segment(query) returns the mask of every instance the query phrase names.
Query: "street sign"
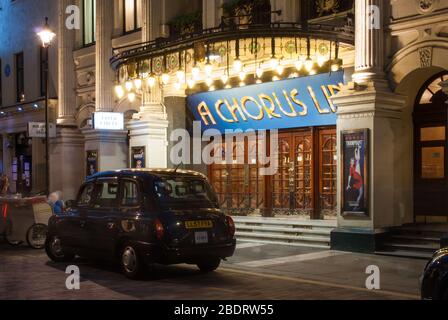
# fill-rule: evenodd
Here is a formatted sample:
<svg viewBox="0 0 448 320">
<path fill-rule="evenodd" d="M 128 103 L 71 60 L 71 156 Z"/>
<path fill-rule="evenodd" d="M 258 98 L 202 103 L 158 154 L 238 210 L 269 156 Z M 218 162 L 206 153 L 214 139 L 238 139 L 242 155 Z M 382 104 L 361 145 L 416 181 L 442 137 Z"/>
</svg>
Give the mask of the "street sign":
<svg viewBox="0 0 448 320">
<path fill-rule="evenodd" d="M 124 130 L 124 114 L 122 113 L 108 112 L 95 112 L 93 115 L 93 126 L 95 130 Z"/>
<path fill-rule="evenodd" d="M 46 127 L 44 122 L 31 122 L 29 123 L 28 124 L 28 136 L 32 138 L 45 138 L 46 132 L 45 127 Z M 49 127 L 49 137 L 51 138 L 55 138 L 56 136 L 56 125 L 50 122 Z"/>
</svg>

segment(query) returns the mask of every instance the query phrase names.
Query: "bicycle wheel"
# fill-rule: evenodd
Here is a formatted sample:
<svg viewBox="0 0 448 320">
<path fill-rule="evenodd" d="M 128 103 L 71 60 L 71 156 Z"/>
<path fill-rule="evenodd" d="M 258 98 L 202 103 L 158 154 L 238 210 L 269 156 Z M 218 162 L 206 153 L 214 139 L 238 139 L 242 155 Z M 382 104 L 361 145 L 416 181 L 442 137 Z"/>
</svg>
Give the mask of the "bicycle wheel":
<svg viewBox="0 0 448 320">
<path fill-rule="evenodd" d="M 42 249 L 45 247 L 45 243 L 47 234 L 48 227 L 46 225 L 42 224 L 34 224 L 28 229 L 26 237 L 27 242 L 30 247 L 34 249 Z"/>
<path fill-rule="evenodd" d="M 24 241 L 16 240 L 12 239 L 11 237 L 13 230 L 13 226 L 12 221 L 8 219 L 6 222 L 6 225 L 4 234 L 4 238 L 7 243 L 12 246 L 18 246 L 22 244 L 23 242 Z"/>
</svg>

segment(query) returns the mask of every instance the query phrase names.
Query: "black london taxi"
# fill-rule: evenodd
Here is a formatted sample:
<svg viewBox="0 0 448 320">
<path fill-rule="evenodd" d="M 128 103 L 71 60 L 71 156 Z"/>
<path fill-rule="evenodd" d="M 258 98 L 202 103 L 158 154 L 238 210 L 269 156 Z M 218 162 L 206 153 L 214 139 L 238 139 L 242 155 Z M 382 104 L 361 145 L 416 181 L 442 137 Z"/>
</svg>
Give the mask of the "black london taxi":
<svg viewBox="0 0 448 320">
<path fill-rule="evenodd" d="M 204 175 L 191 171 L 165 169 L 161 170 L 127 170 L 99 173 L 89 177 L 81 187 L 76 200 L 68 203 L 68 208 L 64 214 L 54 216 L 50 219 L 46 245 L 46 252 L 50 259 L 56 262 L 69 262 L 77 255 L 90 258 L 112 260 L 119 262 L 124 274 L 130 278 L 139 278 L 151 264 L 177 264 L 181 263 L 194 264 L 203 272 L 211 272 L 219 267 L 221 260 L 234 255 L 236 242 L 234 222 L 231 217 L 224 214 L 220 211 L 216 195 Z"/>
</svg>

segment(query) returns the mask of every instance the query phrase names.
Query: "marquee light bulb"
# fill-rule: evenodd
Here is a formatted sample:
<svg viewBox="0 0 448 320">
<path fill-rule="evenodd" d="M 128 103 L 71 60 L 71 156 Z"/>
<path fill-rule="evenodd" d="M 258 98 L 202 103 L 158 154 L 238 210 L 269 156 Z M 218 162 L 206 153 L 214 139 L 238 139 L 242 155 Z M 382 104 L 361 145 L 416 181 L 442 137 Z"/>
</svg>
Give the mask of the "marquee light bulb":
<svg viewBox="0 0 448 320">
<path fill-rule="evenodd" d="M 162 82 L 165 86 L 166 85 L 168 84 L 170 80 L 170 76 L 166 73 L 162 74 L 162 78 L 161 76 Z"/>
<path fill-rule="evenodd" d="M 304 65 L 302 60 L 300 59 L 298 59 L 295 63 L 295 67 L 297 71 L 301 71 L 303 67 L 303 65 Z"/>
<path fill-rule="evenodd" d="M 124 91 L 122 86 L 121 85 L 117 85 L 116 87 L 115 85 L 115 91 L 116 95 L 119 99 L 123 98 L 124 94 Z"/>
<path fill-rule="evenodd" d="M 239 85 L 241 87 L 243 87 L 247 84 L 243 81 L 241 81 Z"/>
<path fill-rule="evenodd" d="M 211 76 L 213 72 L 213 68 L 212 64 L 208 63 L 207 63 L 204 68 L 204 73 L 205 71 L 206 76 L 210 77 Z"/>
<path fill-rule="evenodd" d="M 185 72 L 181 70 L 180 70 L 178 71 L 177 71 L 176 75 L 179 82 L 179 83 L 184 84 L 185 82 Z"/>
<path fill-rule="evenodd" d="M 147 83 L 150 88 L 153 88 L 155 86 L 156 82 L 156 78 L 152 75 L 150 75 L 147 80 Z"/>
<path fill-rule="evenodd" d="M 280 65 L 278 65 L 276 69 L 276 72 L 279 74 L 277 75 L 282 75 L 284 71 L 284 66 Z"/>
<path fill-rule="evenodd" d="M 261 78 L 263 76 L 264 72 L 264 70 L 260 67 L 259 66 L 256 70 L 256 74 L 258 78 Z"/>
<path fill-rule="evenodd" d="M 134 85 L 137 90 L 141 89 L 142 85 L 142 80 L 138 78 L 134 80 Z"/>
<path fill-rule="evenodd" d="M 321 67 L 327 62 L 327 58 L 324 56 L 318 56 L 317 61 L 318 66 Z"/>
<path fill-rule="evenodd" d="M 209 77 L 208 77 L 205 82 L 208 87 L 212 86 L 213 82 L 213 79 Z"/>
<path fill-rule="evenodd" d="M 238 58 L 236 58 L 233 63 L 233 68 L 236 73 L 240 73 L 242 70 L 243 66 L 242 61 Z"/>
<path fill-rule="evenodd" d="M 209 87 L 209 91 L 215 91 L 216 90 L 215 85 L 214 87 L 213 85 Z"/>
<path fill-rule="evenodd" d="M 314 64 L 313 60 L 309 57 L 308 56 L 307 61 L 306 59 L 304 66 L 305 64 L 305 68 L 309 73 L 313 68 Z"/>
<path fill-rule="evenodd" d="M 274 57 L 272 57 L 270 61 L 270 65 L 273 70 L 276 70 L 280 63 L 278 59 Z"/>
<path fill-rule="evenodd" d="M 193 79 L 188 79 L 187 84 L 190 89 L 193 89 L 196 84 L 195 80 Z"/>
<path fill-rule="evenodd" d="M 133 92 L 129 92 L 128 95 L 128 99 L 130 103 L 131 101 L 131 103 L 135 101 L 136 97 L 135 93 Z"/>
<path fill-rule="evenodd" d="M 279 81 L 280 80 L 278 76 L 273 76 L 272 81 Z"/>
<path fill-rule="evenodd" d="M 261 84 L 262 82 L 262 80 L 261 79 L 257 79 L 256 82 L 257 84 Z"/>
<path fill-rule="evenodd" d="M 223 84 L 227 84 L 227 83 L 229 79 L 229 77 L 226 72 L 222 75 L 221 80 L 223 83 Z"/>
<path fill-rule="evenodd" d="M 315 75 L 317 73 L 315 69 L 313 69 L 309 71 L 309 75 Z"/>
<path fill-rule="evenodd" d="M 239 73 L 239 77 L 241 81 L 244 81 L 245 80 L 247 75 L 246 72 L 242 71 Z"/>
<path fill-rule="evenodd" d="M 340 70 L 342 66 L 343 62 L 341 59 L 336 59 L 332 62 L 331 66 L 331 70 L 334 72 L 336 72 Z"/>
<path fill-rule="evenodd" d="M 131 91 L 133 88 L 133 83 L 131 81 L 127 81 L 125 84 L 125 87 L 127 91 Z"/>
<path fill-rule="evenodd" d="M 198 66 L 194 66 L 192 69 L 192 73 L 193 79 L 197 80 L 198 78 L 199 80 L 200 72 L 200 68 Z"/>
</svg>

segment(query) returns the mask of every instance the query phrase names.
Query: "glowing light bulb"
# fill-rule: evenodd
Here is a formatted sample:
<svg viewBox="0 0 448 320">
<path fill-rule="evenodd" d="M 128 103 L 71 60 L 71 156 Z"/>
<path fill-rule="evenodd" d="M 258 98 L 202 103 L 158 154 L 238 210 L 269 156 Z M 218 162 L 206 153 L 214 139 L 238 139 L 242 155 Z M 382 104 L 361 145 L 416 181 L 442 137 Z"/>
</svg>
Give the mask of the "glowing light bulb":
<svg viewBox="0 0 448 320">
<path fill-rule="evenodd" d="M 298 71 L 302 70 L 303 66 L 304 65 L 303 60 L 299 59 L 295 62 L 295 67 L 297 71 Z"/>
<path fill-rule="evenodd" d="M 128 95 L 128 99 L 130 103 L 131 101 L 131 103 L 135 101 L 136 97 L 135 93 L 133 92 L 129 92 Z"/>
<path fill-rule="evenodd" d="M 193 89 L 196 83 L 194 79 L 188 79 L 187 84 L 190 89 Z"/>
<path fill-rule="evenodd" d="M 243 81 L 241 81 L 239 84 L 240 87 L 243 87 L 247 84 Z"/>
<path fill-rule="evenodd" d="M 317 73 L 315 69 L 313 69 L 309 71 L 309 75 L 315 75 Z"/>
<path fill-rule="evenodd" d="M 274 57 L 272 57 L 270 61 L 270 65 L 272 69 L 276 70 L 280 63 L 278 59 Z"/>
<path fill-rule="evenodd" d="M 242 70 L 243 66 L 242 61 L 238 58 L 236 58 L 233 63 L 233 68 L 236 73 L 240 73 Z"/>
<path fill-rule="evenodd" d="M 209 77 L 208 77 L 205 82 L 208 87 L 212 86 L 213 82 L 213 79 Z"/>
<path fill-rule="evenodd" d="M 309 56 L 306 60 L 304 66 L 305 64 L 305 69 L 309 72 L 313 69 L 314 63 L 313 61 Z"/>
<path fill-rule="evenodd" d="M 198 66 L 194 66 L 192 69 L 192 75 L 194 80 L 198 80 L 200 75 L 200 68 Z"/>
<path fill-rule="evenodd" d="M 209 91 L 215 91 L 216 90 L 215 85 L 214 87 L 213 85 L 209 87 Z"/>
<path fill-rule="evenodd" d="M 264 72 L 264 70 L 260 67 L 259 66 L 256 70 L 256 75 L 259 79 L 260 78 L 263 76 Z"/>
<path fill-rule="evenodd" d="M 134 80 L 134 85 L 137 90 L 141 89 L 142 85 L 142 80 L 138 78 Z"/>
<path fill-rule="evenodd" d="M 282 75 L 284 71 L 284 66 L 282 65 L 278 65 L 276 69 L 276 71 L 278 75 Z"/>
<path fill-rule="evenodd" d="M 210 77 L 211 76 L 213 72 L 213 68 L 212 64 L 208 63 L 207 63 L 204 68 L 204 73 L 205 71 L 206 76 Z"/>
<path fill-rule="evenodd" d="M 332 62 L 331 66 L 331 70 L 334 72 L 339 71 L 341 69 L 343 62 L 341 59 L 336 59 Z"/>
<path fill-rule="evenodd" d="M 324 56 L 318 56 L 317 61 L 318 66 L 321 67 L 327 62 L 327 58 Z"/>
<path fill-rule="evenodd" d="M 125 84 L 125 87 L 127 91 L 131 91 L 133 88 L 133 83 L 131 81 L 127 81 Z"/>
<path fill-rule="evenodd" d="M 181 70 L 180 70 L 178 71 L 177 71 L 176 75 L 179 82 L 179 83 L 184 84 L 185 82 L 185 72 Z"/>
<path fill-rule="evenodd" d="M 170 76 L 166 73 L 163 73 L 161 79 L 163 84 L 166 85 L 168 84 L 170 80 Z"/>
<path fill-rule="evenodd" d="M 156 82 L 156 78 L 152 75 L 150 75 L 147 80 L 147 83 L 150 88 L 153 88 L 155 86 Z"/>
<path fill-rule="evenodd" d="M 257 84 L 261 84 L 262 82 L 262 80 L 261 79 L 257 79 L 256 82 Z"/>
<path fill-rule="evenodd" d="M 229 76 L 228 76 L 227 72 L 226 72 L 222 75 L 221 80 L 223 83 L 223 84 L 227 84 L 228 80 L 229 80 Z"/>
<path fill-rule="evenodd" d="M 124 91 L 122 86 L 121 85 L 117 85 L 116 87 L 115 85 L 115 91 L 116 95 L 119 99 L 123 98 L 124 94 Z"/>
<path fill-rule="evenodd" d="M 244 81 L 245 80 L 247 75 L 246 72 L 242 71 L 239 73 L 239 77 L 241 81 Z"/>
<path fill-rule="evenodd" d="M 176 90 L 181 90 L 182 88 L 182 84 L 180 82 L 176 82 L 174 85 Z"/>
<path fill-rule="evenodd" d="M 278 81 L 281 79 L 277 76 L 273 76 L 272 81 Z"/>
</svg>

